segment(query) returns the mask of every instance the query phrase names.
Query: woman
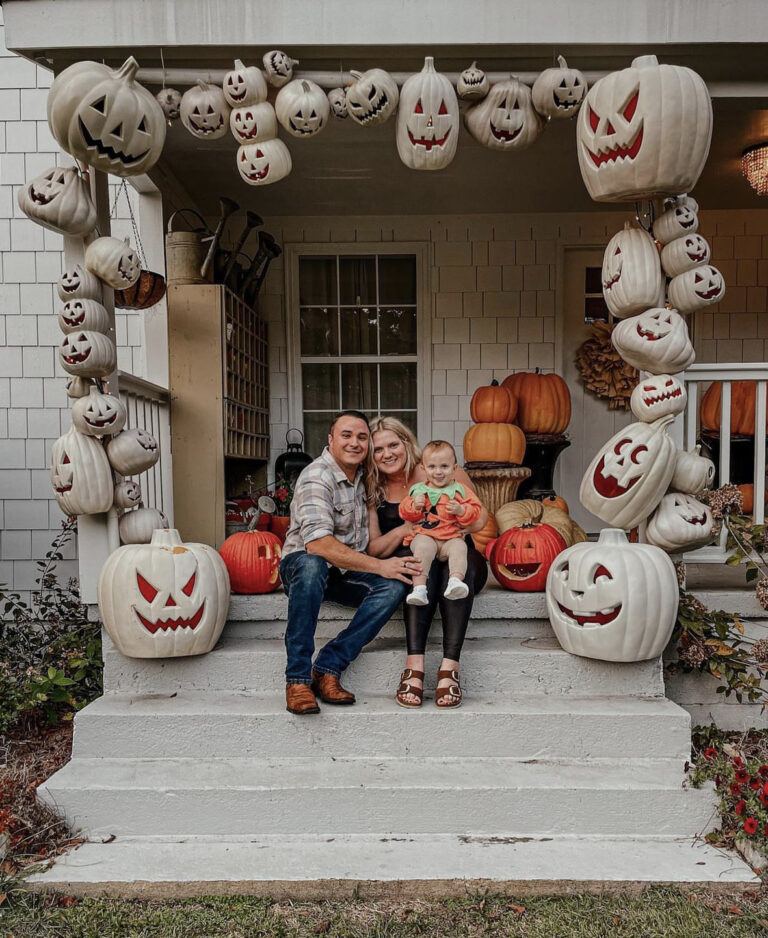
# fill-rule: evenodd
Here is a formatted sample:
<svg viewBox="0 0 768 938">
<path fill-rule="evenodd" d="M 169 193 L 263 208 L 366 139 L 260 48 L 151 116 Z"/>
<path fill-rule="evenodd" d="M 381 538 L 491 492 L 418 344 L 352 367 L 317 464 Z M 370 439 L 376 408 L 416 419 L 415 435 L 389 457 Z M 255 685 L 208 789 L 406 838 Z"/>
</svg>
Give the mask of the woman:
<svg viewBox="0 0 768 938">
<path fill-rule="evenodd" d="M 442 708 L 460 707 L 462 696 L 458 673 L 460 655 L 475 596 L 483 587 L 487 578 L 487 564 L 482 555 L 468 542 L 468 566 L 465 580 L 470 592 L 465 599 L 446 601 L 443 597 L 449 574 L 446 562 L 434 561 L 428 575 L 429 604 L 425 606 L 404 606 L 407 649 L 406 663 L 396 695 L 397 703 L 405 707 L 418 707 L 422 704 L 425 648 L 436 607 L 440 607 L 443 629 L 443 658 L 439 671 L 435 703 Z M 399 517 L 399 505 L 412 485 L 424 479 L 417 442 L 411 431 L 396 418 L 378 417 L 371 422 L 372 468 L 369 477 L 369 553 L 378 557 L 410 554 L 402 539 L 415 532 L 413 526 Z M 487 512 L 484 508 L 480 517 L 467 529 L 469 533 L 480 530 L 487 522 Z M 474 492 L 472 482 L 462 469 L 457 469 L 456 480 Z"/>
</svg>

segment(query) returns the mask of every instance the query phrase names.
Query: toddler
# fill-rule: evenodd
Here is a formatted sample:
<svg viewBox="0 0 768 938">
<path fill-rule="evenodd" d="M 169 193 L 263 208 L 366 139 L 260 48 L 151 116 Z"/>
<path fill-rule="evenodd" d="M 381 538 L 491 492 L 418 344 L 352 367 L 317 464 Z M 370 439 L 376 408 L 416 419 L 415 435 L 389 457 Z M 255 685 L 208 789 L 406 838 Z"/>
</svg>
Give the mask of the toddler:
<svg viewBox="0 0 768 938">
<path fill-rule="evenodd" d="M 427 576 L 434 559 L 448 560 L 450 574 L 444 596 L 448 600 L 462 599 L 468 595 L 468 588 L 464 581 L 467 565 L 467 548 L 462 529 L 473 523 L 481 515 L 482 507 L 476 496 L 454 480 L 457 465 L 455 450 L 450 443 L 436 439 L 425 446 L 422 453 L 422 465 L 427 480 L 412 486 L 407 497 L 400 503 L 399 514 L 404 520 L 412 522 L 419 530 L 416 534 L 404 539 L 404 545 L 410 544 L 412 554 L 421 561 L 423 574 L 413 577 L 414 589 L 405 599 L 408 604 L 421 606 L 428 605 Z"/>
</svg>

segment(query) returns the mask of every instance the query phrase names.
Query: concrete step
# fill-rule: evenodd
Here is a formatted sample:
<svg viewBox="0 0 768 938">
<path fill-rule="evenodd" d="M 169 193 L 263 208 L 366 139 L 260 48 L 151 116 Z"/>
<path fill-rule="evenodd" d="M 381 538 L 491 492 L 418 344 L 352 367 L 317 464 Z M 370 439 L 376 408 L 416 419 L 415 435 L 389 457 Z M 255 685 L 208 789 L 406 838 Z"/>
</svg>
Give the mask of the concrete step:
<svg viewBox="0 0 768 938">
<path fill-rule="evenodd" d="M 604 764 L 522 762 L 500 758 L 326 759 L 75 759 L 40 786 L 39 797 L 63 811 L 74 827 L 86 830 L 90 836 L 127 835 L 271 834 L 330 833 L 338 831 L 342 809 L 344 834 L 389 833 L 400 830 L 405 817 L 412 834 L 472 831 L 482 835 L 580 834 L 628 836 L 641 835 L 694 835 L 705 831 L 715 814 L 710 790 L 682 791 L 682 767 L 674 760 L 634 760 Z"/>
<path fill-rule="evenodd" d="M 25 880 L 33 889 L 63 891 L 70 895 L 164 898 L 246 894 L 298 900 L 340 898 L 385 899 L 429 899 L 462 896 L 487 890 L 517 896 L 636 890 L 652 884 L 684 884 L 731 893 L 741 888 L 760 888 L 760 879 L 738 856 L 690 839 L 645 838 L 477 836 L 473 834 L 413 835 L 408 832 L 400 835 L 262 836 L 242 838 L 198 837 L 179 839 L 119 838 L 109 843 L 88 843 L 59 858 L 52 867 Z"/>
<path fill-rule="evenodd" d="M 299 717 L 286 713 L 283 693 L 265 695 L 186 691 L 170 696 L 135 696 L 108 694 L 91 704 L 76 716 L 73 754 L 79 758 L 207 758 L 335 756 L 445 756 L 447 748 L 466 757 L 498 757 L 562 759 L 679 758 L 681 765 L 690 754 L 690 726 L 688 713 L 666 699 L 626 697 L 500 697 L 487 693 L 470 696 L 460 708 L 450 711 L 440 710 L 429 700 L 418 710 L 400 708 L 391 696 L 366 694 L 352 707 L 321 706 L 321 714 Z"/>
<path fill-rule="evenodd" d="M 534 638 L 472 638 L 465 641 L 461 682 L 469 695 L 492 688 L 499 694 L 560 696 L 565 695 L 665 696 L 661 659 L 631 664 L 614 664 L 573 656 L 563 651 L 554 636 Z M 170 659 L 144 659 L 126 658 L 116 650 L 108 638 L 104 643 L 105 685 L 110 692 L 140 694 L 170 693 L 181 690 L 282 691 L 284 683 L 285 651 L 283 640 L 249 638 L 225 633 L 214 651 L 205 656 Z M 402 639 L 378 639 L 370 644 L 345 673 L 344 684 L 355 692 L 394 693 L 406 657 Z M 430 646 L 427 661 L 427 688 L 434 688 L 442 651 L 439 645 Z"/>
<path fill-rule="evenodd" d="M 547 619 L 521 618 L 477 618 L 473 616 L 469 624 L 468 638 L 508 638 L 555 637 Z M 256 618 L 245 620 L 234 619 L 230 617 L 225 628 L 224 635 L 241 638 L 283 639 L 285 634 L 285 619 L 264 619 Z M 324 615 L 319 618 L 315 635 L 319 643 L 338 634 L 352 618 L 350 610 L 328 604 L 328 609 L 323 608 Z M 397 640 L 405 649 L 405 631 L 401 613 L 397 611 L 379 633 L 380 638 Z M 441 618 L 436 614 L 429 642 L 438 643 L 442 641 Z"/>
</svg>

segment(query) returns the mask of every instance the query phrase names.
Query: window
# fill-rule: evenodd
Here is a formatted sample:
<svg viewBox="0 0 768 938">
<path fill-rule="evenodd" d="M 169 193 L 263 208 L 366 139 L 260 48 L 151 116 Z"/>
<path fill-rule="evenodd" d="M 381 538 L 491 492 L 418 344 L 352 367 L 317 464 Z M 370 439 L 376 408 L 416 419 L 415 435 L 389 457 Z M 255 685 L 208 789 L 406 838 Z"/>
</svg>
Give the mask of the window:
<svg viewBox="0 0 768 938">
<path fill-rule="evenodd" d="M 584 304 L 584 323 L 591 324 L 598 322 L 611 322 L 610 313 L 603 297 L 602 278 L 602 267 L 587 267 L 585 271 Z"/>
<path fill-rule="evenodd" d="M 333 414 L 342 409 L 360 409 L 370 418 L 382 413 L 397 417 L 417 432 L 419 378 L 417 361 L 418 341 L 418 259 L 416 253 L 301 254 L 298 258 L 298 367 L 301 396 L 301 416 L 305 437 L 305 450 L 317 456 L 327 441 L 327 428 Z"/>
</svg>

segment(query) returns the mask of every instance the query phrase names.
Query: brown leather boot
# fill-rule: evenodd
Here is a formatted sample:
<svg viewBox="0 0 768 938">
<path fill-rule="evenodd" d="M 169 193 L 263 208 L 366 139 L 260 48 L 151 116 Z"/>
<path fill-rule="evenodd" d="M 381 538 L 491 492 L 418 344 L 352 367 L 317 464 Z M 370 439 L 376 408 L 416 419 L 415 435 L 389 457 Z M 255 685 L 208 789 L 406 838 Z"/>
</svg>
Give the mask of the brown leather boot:
<svg viewBox="0 0 768 938">
<path fill-rule="evenodd" d="M 338 677 L 328 674 L 322 673 L 312 670 L 312 689 L 323 702 L 335 705 L 349 705 L 354 704 L 356 699 L 354 694 L 343 688 Z"/>
<path fill-rule="evenodd" d="M 317 701 L 310 685 L 304 684 L 286 684 L 286 709 L 290 712 L 297 715 L 314 714 L 321 712 Z"/>
</svg>

